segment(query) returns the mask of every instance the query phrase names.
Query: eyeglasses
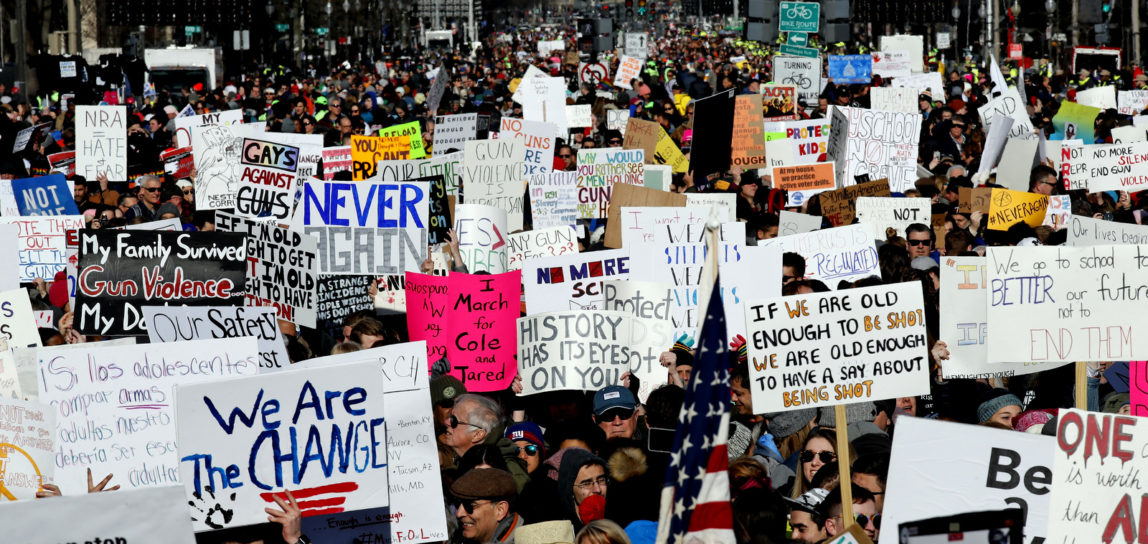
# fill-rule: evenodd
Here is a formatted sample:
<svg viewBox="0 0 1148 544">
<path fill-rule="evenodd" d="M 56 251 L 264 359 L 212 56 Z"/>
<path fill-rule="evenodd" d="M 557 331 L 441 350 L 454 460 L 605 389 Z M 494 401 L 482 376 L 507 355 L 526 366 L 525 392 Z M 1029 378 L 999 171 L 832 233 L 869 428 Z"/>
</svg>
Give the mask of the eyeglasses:
<svg viewBox="0 0 1148 544">
<path fill-rule="evenodd" d="M 466 425 L 477 428 L 482 428 L 480 426 L 463 421 L 460 421 L 456 416 L 452 414 L 449 419 L 448 423 L 450 428 L 453 429 L 457 428 L 460 424 L 462 425 Z"/>
<path fill-rule="evenodd" d="M 520 453 L 524 450 L 530 456 L 537 456 L 540 450 L 538 446 L 532 444 L 524 447 L 516 447 L 516 455 Z"/>
<path fill-rule="evenodd" d="M 820 459 L 823 464 L 827 464 L 833 462 L 836 458 L 836 454 L 831 451 L 825 451 L 815 452 L 811 450 L 805 450 L 801 452 L 800 459 L 802 463 L 812 462 L 814 460 L 815 456 Z"/>
<path fill-rule="evenodd" d="M 189 195 L 194 194 L 194 189 L 192 189 L 188 188 L 190 189 L 185 189 L 182 191 L 184 195 Z"/>
<path fill-rule="evenodd" d="M 612 408 L 599 415 L 595 415 L 595 420 L 599 423 L 611 422 L 620 417 L 622 420 L 627 420 L 634 416 L 635 411 L 634 409 L 622 408 Z"/>
<path fill-rule="evenodd" d="M 464 511 L 469 514 L 473 514 L 477 507 L 486 504 L 491 504 L 491 501 L 475 500 L 469 501 L 462 501 L 458 503 L 458 508 Z"/>
<path fill-rule="evenodd" d="M 161 188 L 157 187 L 153 187 L 149 188 L 144 188 L 144 190 L 150 192 L 157 193 L 161 191 Z"/>
<path fill-rule="evenodd" d="M 575 487 L 584 490 L 591 488 L 596 485 L 600 487 L 606 487 L 608 481 L 607 477 L 603 475 L 596 478 L 597 479 L 589 480 L 589 479 L 575 484 Z"/>
<path fill-rule="evenodd" d="M 871 521 L 875 529 L 880 529 L 882 515 L 878 513 L 870 515 L 862 514 L 854 514 L 854 518 L 857 524 L 864 529 Z M 840 515 L 836 517 L 840 517 Z"/>
<path fill-rule="evenodd" d="M 910 246 L 917 246 L 928 245 L 930 242 L 930 240 L 926 240 L 908 239 L 906 243 Z"/>
</svg>

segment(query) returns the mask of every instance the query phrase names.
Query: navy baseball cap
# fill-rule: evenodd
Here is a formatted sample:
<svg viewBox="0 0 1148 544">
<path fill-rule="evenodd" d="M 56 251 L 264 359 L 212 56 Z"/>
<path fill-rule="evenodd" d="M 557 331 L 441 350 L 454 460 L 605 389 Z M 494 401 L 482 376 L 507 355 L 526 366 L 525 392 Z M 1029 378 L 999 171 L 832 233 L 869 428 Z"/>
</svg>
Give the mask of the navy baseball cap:
<svg viewBox="0 0 1148 544">
<path fill-rule="evenodd" d="M 617 385 L 611 385 L 600 390 L 595 394 L 593 407 L 595 415 L 600 415 L 612 408 L 620 407 L 633 410 L 637 408 L 637 402 L 632 393 L 624 387 Z"/>
</svg>

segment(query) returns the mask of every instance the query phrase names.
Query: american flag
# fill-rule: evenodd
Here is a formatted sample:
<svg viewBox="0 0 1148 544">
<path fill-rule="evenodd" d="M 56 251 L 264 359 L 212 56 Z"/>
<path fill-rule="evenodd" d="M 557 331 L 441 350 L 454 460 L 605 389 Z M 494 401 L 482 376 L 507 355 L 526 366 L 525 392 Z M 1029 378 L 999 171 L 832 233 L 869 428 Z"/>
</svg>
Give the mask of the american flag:
<svg viewBox="0 0 1148 544">
<path fill-rule="evenodd" d="M 731 392 L 729 383 L 728 354 L 725 344 L 726 327 L 719 280 L 714 287 L 702 325 L 699 351 L 679 419 L 673 450 L 661 499 L 657 544 L 731 544 L 735 543 L 727 471 L 729 463 L 727 445 Z"/>
</svg>

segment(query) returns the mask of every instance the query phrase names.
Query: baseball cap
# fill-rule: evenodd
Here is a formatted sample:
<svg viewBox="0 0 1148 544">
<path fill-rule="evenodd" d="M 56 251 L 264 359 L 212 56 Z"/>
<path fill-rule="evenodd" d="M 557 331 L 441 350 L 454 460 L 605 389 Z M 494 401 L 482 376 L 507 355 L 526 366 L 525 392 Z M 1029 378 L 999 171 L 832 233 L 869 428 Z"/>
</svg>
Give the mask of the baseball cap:
<svg viewBox="0 0 1148 544">
<path fill-rule="evenodd" d="M 813 514 L 819 513 L 820 506 L 829 494 L 828 490 L 821 488 L 813 488 L 795 499 L 788 497 L 782 497 L 785 502 L 789 505 L 791 509 L 798 509 Z"/>
<path fill-rule="evenodd" d="M 629 409 L 635 409 L 637 405 L 636 400 L 631 392 L 627 389 L 618 385 L 611 385 L 600 390 L 595 394 L 594 399 L 593 407 L 595 415 L 600 415 L 612 408 L 621 407 Z"/>
</svg>

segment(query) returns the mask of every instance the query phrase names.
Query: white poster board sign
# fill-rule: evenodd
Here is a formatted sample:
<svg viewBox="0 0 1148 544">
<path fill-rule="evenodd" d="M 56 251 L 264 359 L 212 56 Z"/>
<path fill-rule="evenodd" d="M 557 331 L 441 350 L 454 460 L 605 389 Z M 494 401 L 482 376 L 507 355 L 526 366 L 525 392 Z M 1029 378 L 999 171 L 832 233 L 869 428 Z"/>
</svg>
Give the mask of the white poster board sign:
<svg viewBox="0 0 1148 544">
<path fill-rule="evenodd" d="M 149 340 L 152 344 L 192 340 L 256 337 L 259 353 L 258 365 L 261 372 L 276 371 L 290 366 L 290 361 L 274 309 L 266 307 L 158 306 L 143 306 L 142 310 L 147 326 Z"/>
<path fill-rule="evenodd" d="M 535 229 L 555 226 L 574 225 L 578 218 L 578 200 L 576 182 L 577 172 L 560 171 L 528 176 L 528 183 L 533 226 Z"/>
<path fill-rule="evenodd" d="M 837 181 L 842 186 L 853 185 L 857 176 L 868 175 L 870 180 L 888 179 L 892 192 L 904 192 L 912 187 L 917 177 L 916 170 L 920 132 L 922 120 L 920 114 L 884 111 L 847 107 L 833 107 L 831 134 L 827 151 L 827 158 L 835 163 Z"/>
<path fill-rule="evenodd" d="M 781 210 L 778 231 L 778 237 L 811 232 L 820 229 L 823 219 L 821 216 L 817 216 Z"/>
<path fill-rule="evenodd" d="M 931 216 L 931 200 L 927 198 L 862 197 L 855 200 L 856 217 L 860 223 L 872 225 L 874 238 L 880 240 L 885 240 L 887 236 L 887 229 L 891 228 L 895 230 L 897 236 L 906 237 L 906 228 L 913 223 L 930 224 Z"/>
<path fill-rule="evenodd" d="M 543 257 L 563 255 L 579 252 L 577 233 L 574 227 L 569 225 L 565 225 L 522 232 L 508 235 L 506 239 L 508 247 L 508 269 L 513 270 L 519 270 L 525 260 Z"/>
<path fill-rule="evenodd" d="M 11 290 L 0 292 L 0 338 L 5 338 L 10 347 L 37 347 L 42 345 L 27 291 L 19 288 Z"/>
<path fill-rule="evenodd" d="M 126 108 L 122 106 L 76 106 L 75 127 L 76 150 L 75 161 L 75 174 L 80 175 L 89 180 L 95 180 L 100 176 L 105 174 L 110 181 L 128 181 L 127 160 L 127 139 Z"/>
<path fill-rule="evenodd" d="M 539 313 L 572 310 L 593 310 L 602 308 L 602 282 L 606 280 L 629 279 L 631 261 L 627 250 L 617 249 L 525 260 L 522 266 L 522 278 L 526 302 L 526 314 L 531 315 Z"/>
<path fill-rule="evenodd" d="M 454 229 L 459 241 L 459 249 L 463 262 L 471 274 L 484 271 L 493 274 L 503 273 L 509 270 L 506 240 L 506 236 L 510 231 L 507 224 L 507 213 L 504 209 L 478 204 L 458 204 L 454 210 Z"/>
<path fill-rule="evenodd" d="M 521 140 L 501 138 L 496 140 L 472 140 L 465 143 L 463 171 L 463 202 L 469 205 L 483 205 L 503 210 L 507 218 L 507 227 L 512 231 L 521 230 L 523 223 L 525 192 L 524 163 L 526 158 L 527 148 Z"/>
<path fill-rule="evenodd" d="M 855 224 L 851 225 L 759 241 L 759 246 L 779 246 L 783 252 L 792 252 L 800 254 L 805 259 L 806 265 L 805 279 L 816 279 L 824 282 L 831 288 L 836 288 L 838 281 L 851 281 L 870 276 L 880 276 L 872 229 L 869 225 Z"/>
<path fill-rule="evenodd" d="M 1071 215 L 1069 219 L 1066 245 L 1080 247 L 1085 246 L 1108 245 L 1133 245 L 1148 246 L 1148 225 L 1141 225 L 1117 222 L 1076 215 Z"/>
<path fill-rule="evenodd" d="M 884 52 L 893 51 L 907 51 L 909 55 L 909 60 L 911 71 L 917 73 L 924 71 L 924 40 L 923 36 L 917 35 L 893 35 L 891 36 L 880 36 L 879 41 L 879 49 Z"/>
<path fill-rule="evenodd" d="M 53 483 L 55 467 L 54 457 L 56 442 L 56 413 L 53 407 L 39 403 L 0 396 L 0 451 L 4 459 L 2 486 L 5 492 L 0 497 L 0 509 L 9 501 L 27 501 L 35 499 L 35 495 L 42 485 Z M 6 358 L 0 357 L 5 369 L 0 369 L 0 377 L 9 366 L 14 374 L 15 364 L 9 351 L 5 350 Z"/>
<path fill-rule="evenodd" d="M 5 541 L 32 543 L 84 543 L 133 544 L 137 542 L 162 542 L 166 544 L 192 544 L 196 543 L 182 489 L 175 484 L 152 489 L 86 494 L 71 494 L 51 499 L 50 506 L 41 501 L 24 501 L 0 507 L 0 522 L 3 526 Z M 92 540 L 96 534 L 99 540 Z"/>
</svg>

